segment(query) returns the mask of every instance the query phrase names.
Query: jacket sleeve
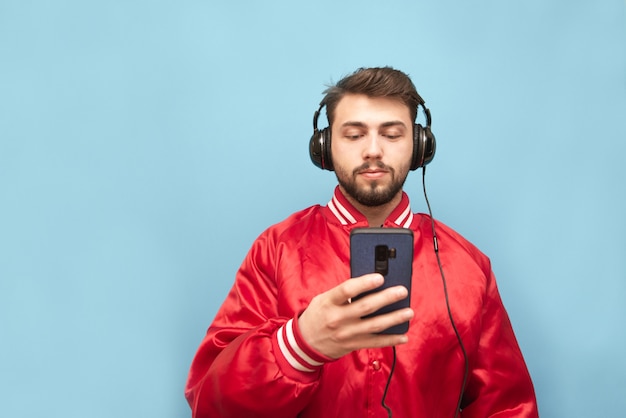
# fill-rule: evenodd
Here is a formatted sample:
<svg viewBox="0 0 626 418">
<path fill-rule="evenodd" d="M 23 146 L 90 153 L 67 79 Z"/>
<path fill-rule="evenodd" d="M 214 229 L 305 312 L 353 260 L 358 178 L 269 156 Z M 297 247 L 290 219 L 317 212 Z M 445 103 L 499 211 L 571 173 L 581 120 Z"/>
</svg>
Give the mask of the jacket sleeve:
<svg viewBox="0 0 626 418">
<path fill-rule="evenodd" d="M 223 417 L 295 417 L 308 403 L 317 385 L 324 361 L 330 360 L 316 353 L 302 341 L 297 325 L 297 315 L 290 317 L 279 317 L 277 310 L 277 284 L 273 273 L 274 257 L 272 245 L 268 245 L 269 236 L 266 232 L 254 244 L 236 275 L 235 283 L 212 323 L 192 362 L 185 390 L 185 395 L 191 407 L 193 418 Z"/>
<path fill-rule="evenodd" d="M 489 266 L 489 270 L 481 321 L 481 332 L 478 346 L 470 360 L 470 372 L 465 393 L 462 414 L 463 418 L 508 417 L 537 418 L 538 414 L 533 384 L 512 328 L 510 321 L 499 294 L 494 276 Z"/>
</svg>

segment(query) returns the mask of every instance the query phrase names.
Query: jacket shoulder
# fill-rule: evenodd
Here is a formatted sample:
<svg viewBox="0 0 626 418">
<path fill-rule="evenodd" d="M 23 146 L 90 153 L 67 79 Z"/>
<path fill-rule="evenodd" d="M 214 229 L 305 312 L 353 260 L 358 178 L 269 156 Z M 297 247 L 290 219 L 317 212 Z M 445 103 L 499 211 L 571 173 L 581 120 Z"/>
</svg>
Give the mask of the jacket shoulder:
<svg viewBox="0 0 626 418">
<path fill-rule="evenodd" d="M 289 232 L 289 236 L 293 236 L 299 230 L 303 230 L 309 227 L 313 223 L 317 221 L 321 215 L 322 206 L 318 205 L 314 205 L 293 213 L 283 220 L 268 227 L 260 234 L 259 239 L 266 239 L 279 240 L 285 233 Z"/>
<path fill-rule="evenodd" d="M 437 236 L 438 245 L 443 249 L 453 246 L 461 249 L 470 255 L 475 259 L 489 264 L 489 259 L 479 248 L 454 229 L 441 221 L 434 219 L 434 229 Z M 430 215 L 419 213 L 415 215 L 418 217 L 417 229 L 427 236 L 433 237 L 433 228 Z"/>
</svg>

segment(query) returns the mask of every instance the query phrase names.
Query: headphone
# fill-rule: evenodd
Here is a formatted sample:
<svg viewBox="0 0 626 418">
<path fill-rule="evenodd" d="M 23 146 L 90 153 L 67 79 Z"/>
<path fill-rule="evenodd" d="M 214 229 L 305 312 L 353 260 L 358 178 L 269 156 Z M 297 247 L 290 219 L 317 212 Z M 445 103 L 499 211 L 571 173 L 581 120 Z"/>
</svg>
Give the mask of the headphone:
<svg viewBox="0 0 626 418">
<path fill-rule="evenodd" d="M 422 108 L 426 117 L 426 126 L 424 127 L 420 124 L 414 124 L 413 131 L 413 152 L 410 170 L 414 170 L 425 166 L 433 160 L 436 149 L 436 144 L 435 137 L 431 130 L 431 117 L 430 110 L 425 107 L 424 101 L 421 101 L 418 106 Z M 318 110 L 314 113 L 313 124 L 314 131 L 309 143 L 309 153 L 311 160 L 315 166 L 325 170 L 334 171 L 331 152 L 331 134 L 330 127 L 319 130 L 317 126 L 318 120 L 322 109 L 325 105 L 324 99 L 320 104 Z"/>
</svg>

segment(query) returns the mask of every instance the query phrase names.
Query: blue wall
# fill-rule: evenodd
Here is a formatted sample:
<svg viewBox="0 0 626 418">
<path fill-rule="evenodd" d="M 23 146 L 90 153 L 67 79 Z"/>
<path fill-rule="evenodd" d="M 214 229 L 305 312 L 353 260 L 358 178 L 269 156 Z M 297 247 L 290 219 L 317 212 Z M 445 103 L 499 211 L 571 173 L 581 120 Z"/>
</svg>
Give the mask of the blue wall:
<svg viewBox="0 0 626 418">
<path fill-rule="evenodd" d="M 626 411 L 626 221 L 626 120 L 626 4 L 623 0 L 423 1 L 320 0 L 301 5 L 286 0 L 262 2 L 152 1 L 0 0 L 0 417 L 189 417 L 182 392 L 189 363 L 251 242 L 265 227 L 308 205 L 328 202 L 335 180 L 333 174 L 317 170 L 307 158 L 312 116 L 325 85 L 361 66 L 390 65 L 410 73 L 432 112 L 439 148 L 426 178 L 435 215 L 468 237 L 492 258 L 500 288 L 534 379 L 542 417 L 618 417 Z M 425 211 L 418 174 L 411 176 L 406 186 L 416 210 Z"/>
</svg>

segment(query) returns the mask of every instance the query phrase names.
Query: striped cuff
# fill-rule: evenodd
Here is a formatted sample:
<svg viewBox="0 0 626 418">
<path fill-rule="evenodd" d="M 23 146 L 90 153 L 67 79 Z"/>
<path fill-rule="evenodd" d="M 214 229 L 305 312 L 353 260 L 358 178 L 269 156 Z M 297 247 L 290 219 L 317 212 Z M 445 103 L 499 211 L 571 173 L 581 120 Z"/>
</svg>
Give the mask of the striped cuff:
<svg viewBox="0 0 626 418">
<path fill-rule="evenodd" d="M 317 371 L 326 362 L 334 360 L 322 355 L 314 351 L 301 337 L 298 327 L 297 318 L 290 320 L 278 329 L 277 336 L 278 346 L 282 354 L 289 364 L 295 369 L 302 372 L 312 373 Z"/>
</svg>

